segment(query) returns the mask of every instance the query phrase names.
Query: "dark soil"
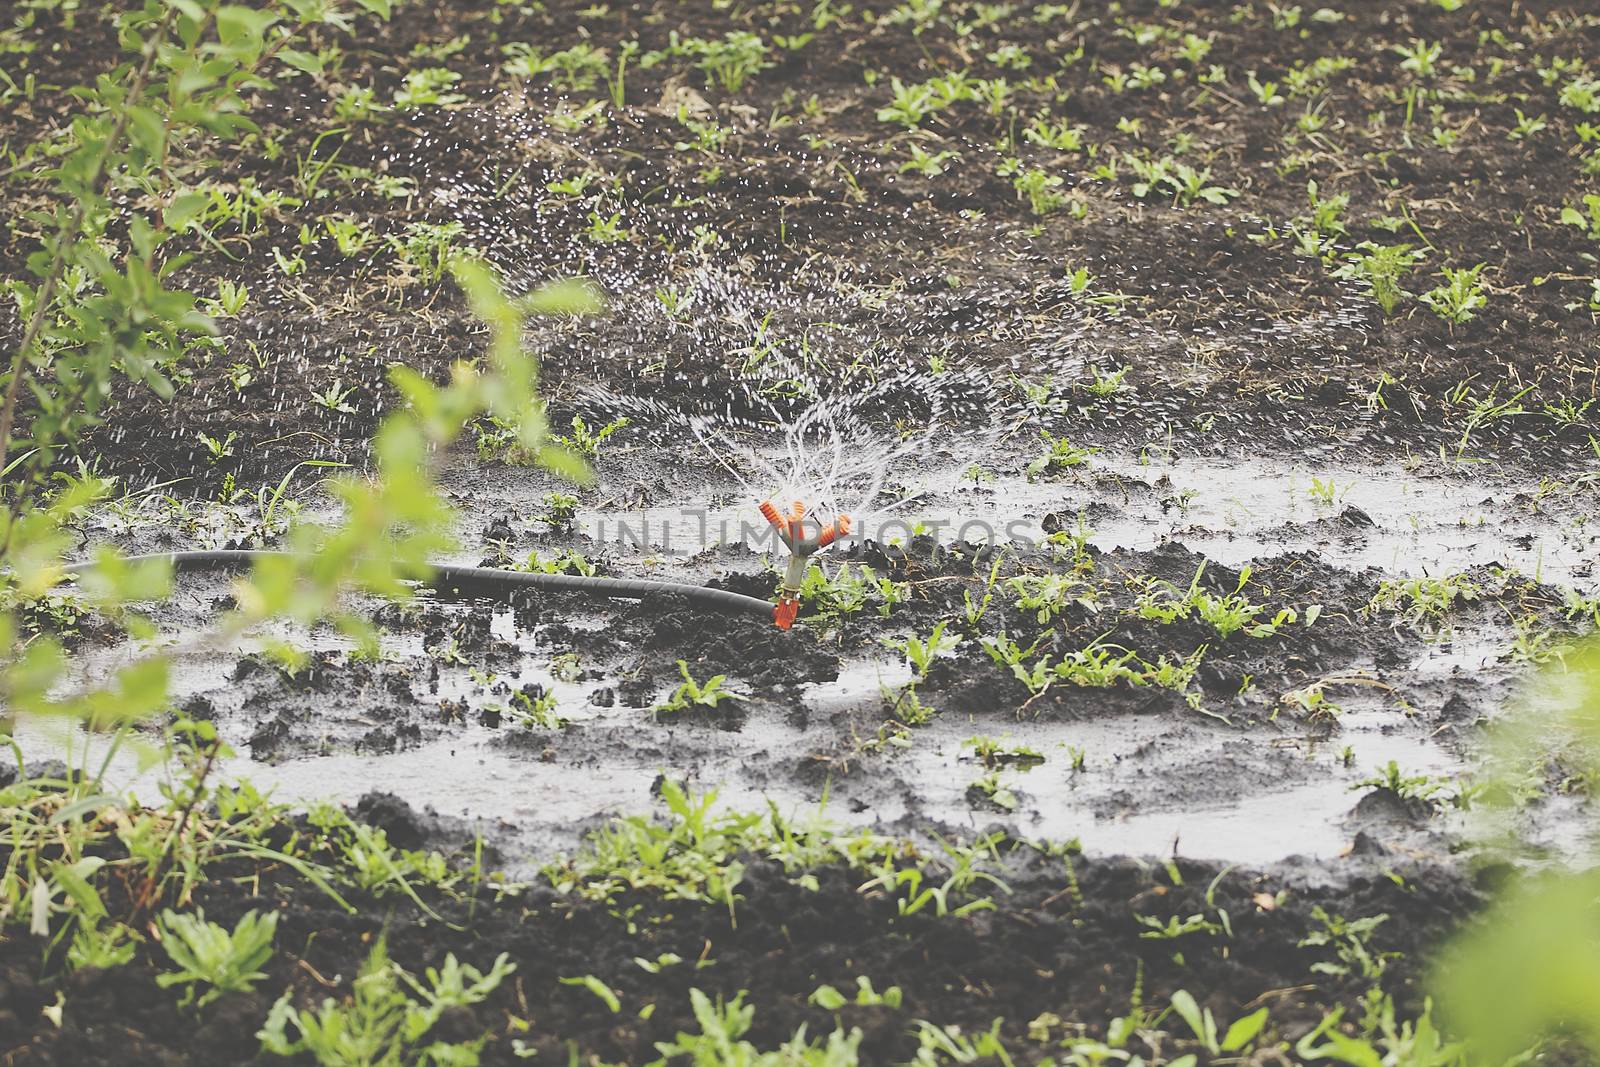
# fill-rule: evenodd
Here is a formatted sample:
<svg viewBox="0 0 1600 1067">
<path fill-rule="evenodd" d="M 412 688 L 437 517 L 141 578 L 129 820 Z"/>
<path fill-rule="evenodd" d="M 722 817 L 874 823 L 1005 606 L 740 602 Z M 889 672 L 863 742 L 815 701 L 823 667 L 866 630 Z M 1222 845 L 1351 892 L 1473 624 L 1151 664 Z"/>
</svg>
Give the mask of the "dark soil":
<svg viewBox="0 0 1600 1067">
<path fill-rule="evenodd" d="M 380 245 L 348 260 L 325 238 L 305 248 L 306 271 L 288 279 L 274 269 L 270 248 L 297 249 L 299 225 L 319 213 L 356 212 L 386 236 L 415 221 L 453 222 L 517 283 L 577 272 L 593 276 L 615 302 L 608 317 L 547 330 L 547 377 L 560 400 L 591 387 L 721 410 L 754 326 L 767 316 L 775 354 L 836 373 L 864 352 L 878 373 L 939 360 L 955 375 L 1074 379 L 1089 365 L 1128 369 L 1129 396 L 1081 406 L 1064 425 L 1071 436 L 1141 443 L 1172 438 L 1183 449 L 1335 447 L 1383 456 L 1453 441 L 1476 402 L 1536 387 L 1521 407 L 1596 398 L 1595 325 L 1586 311 L 1593 242 L 1558 216 L 1592 186 L 1570 127 L 1583 119 L 1536 70 L 1536 56 L 1586 57 L 1594 28 L 1572 4 L 1483 2 L 1448 14 L 1426 4 L 1356 6 L 1340 19 L 1276 27 L 1268 10 L 1215 1 L 1163 8 L 1138 0 L 1114 12 L 1017 7 L 971 26 L 954 8 L 913 32 L 878 1 L 818 30 L 802 5 L 479 5 L 430 2 L 346 42 L 338 78 L 288 80 L 256 98 L 275 156 L 250 141 L 206 177 L 296 194 L 299 162 L 321 130 L 346 127 L 338 163 L 414 180 L 416 195 L 390 199 L 332 176 L 307 208 L 266 213 L 260 233 L 220 233 L 236 262 L 205 249 L 184 275 L 206 292 L 218 276 L 247 284 L 251 302 L 222 340 L 180 368 L 176 404 L 121 394 L 91 450 L 100 464 L 134 478 L 273 479 L 307 457 L 358 462 L 376 415 L 394 400 L 382 368 L 396 361 L 436 375 L 477 345 L 452 289 L 426 283 Z M 549 117 L 587 98 L 502 72 L 503 45 L 668 48 L 672 36 L 715 38 L 727 31 L 816 36 L 728 95 L 680 58 L 626 70 L 627 108 L 615 110 L 597 85 L 605 119 L 564 132 Z M 1489 303 L 1472 321 L 1451 327 L 1412 299 L 1385 319 L 1356 282 L 1333 280 L 1318 256 L 1296 254 L 1286 229 L 1309 218 L 1307 182 L 1351 199 L 1329 241 L 1343 251 L 1366 239 L 1431 249 L 1403 286 L 1416 294 L 1440 283 L 1439 268 L 1485 264 Z M 1019 138 L 1011 153 L 1056 177 L 1085 214 L 1036 215 L 996 168 L 994 141 L 1037 112 L 1077 126 L 1097 156 L 1056 151 Z M 23 18 L 30 68 L 50 86 L 89 78 L 114 57 L 100 21 L 44 9 Z M 961 70 L 1015 85 L 1007 119 L 970 100 L 939 110 L 913 135 L 877 118 L 891 87 Z M 407 69 L 448 66 L 466 103 L 336 123 L 331 99 L 340 88 L 369 85 L 387 102 Z M 1112 180 L 1092 173 L 1116 154 L 1156 156 L 1175 154 L 1239 196 L 1223 205 L 1134 196 L 1128 164 Z M 1477 429 L 1478 446 L 1570 456 L 1598 426 L 1593 408 L 1568 422 L 1516 415 Z M 0 144 L 15 152 L 62 116 L 65 94 L 47 90 L 0 120 Z M 720 149 L 686 150 L 680 105 L 729 131 Z M 36 241 L 34 224 L 15 214 L 0 260 L 16 272 Z M 1397 47 L 1439 42 L 1438 74 L 1427 80 L 1402 69 Z M 933 179 L 901 170 L 911 145 L 958 154 Z M 545 186 L 588 171 L 616 179 L 608 191 L 563 198 Z M 1106 81 L 1142 63 L 1168 74 L 1156 88 L 1116 92 Z M 629 229 L 624 240 L 596 244 L 582 235 L 599 208 Z M 1284 104 L 1260 105 L 1244 84 L 1247 71 L 1289 87 Z M 663 314 L 656 288 L 694 294 L 694 312 L 680 320 Z M 212 464 L 196 434 L 250 443 Z M 1547 129 L 1512 140 L 1516 109 L 1547 118 Z M 1351 61 L 1296 88 L 1291 75 L 1319 61 Z M 1200 66 L 1178 56 L 1186 34 L 1212 42 Z M 1022 46 L 1032 63 L 1018 72 L 985 57 Z M 347 410 L 321 409 L 310 397 L 338 382 Z M 33 191 L 24 172 L 1 194 L 28 205 Z M 719 238 L 705 254 L 686 248 L 697 225 Z M 1426 115 L 1406 124 L 1407 93 L 1420 88 Z M 1076 294 L 1065 275 L 1081 265 L 1098 281 Z M 994 419 L 1016 400 L 999 392 L 980 401 Z M 440 61 L 420 54 L 460 35 L 459 48 Z M 1326 121 L 1316 133 L 1296 127 L 1308 107 Z M 1225 84 L 1199 81 L 1211 64 L 1228 71 Z M 1116 308 L 1090 299 L 1120 292 Z"/>
<path fill-rule="evenodd" d="M 506 897 L 485 887 L 473 900 L 424 898 L 443 921 L 431 920 L 409 903 L 355 896 L 351 915 L 280 868 L 228 860 L 195 895 L 209 918 L 230 925 L 248 908 L 279 913 L 277 945 L 263 989 L 290 989 L 303 1006 L 343 991 L 378 936 L 386 935 L 394 961 L 414 972 L 442 964 L 447 952 L 483 968 L 504 951 L 518 969 L 488 1002 L 446 1019 L 438 1036 L 461 1040 L 489 1032 L 484 1064 L 515 1063 L 510 1037 L 521 1033 L 543 1062 L 565 1063 L 569 1047 L 614 1063 L 643 1063 L 678 1031 L 698 1032 L 686 994 L 690 984 L 722 997 L 758 989 L 758 1010 L 748 1039 L 763 1048 L 780 1045 L 803 1023 L 813 1035 L 831 1031 L 837 1018 L 806 1001 L 822 983 L 853 993 L 858 975 L 905 993 L 902 1008 L 846 1006 L 836 1021 L 864 1030 L 863 1062 L 901 1062 L 916 1050 L 907 1028 L 919 1017 L 977 1033 L 998 1020 L 1011 1048 L 1035 1047 L 1027 1032 L 1035 1019 L 1053 1036 L 1102 1032 L 1109 1019 L 1187 988 L 1225 1020 L 1268 1003 L 1277 1035 L 1294 1041 L 1337 1005 L 1359 1014 L 1360 976 L 1316 973 L 1312 965 L 1340 962 L 1328 948 L 1296 947 L 1322 924 L 1311 914 L 1316 907 L 1348 918 L 1387 915 L 1369 944 L 1375 952 L 1398 953 L 1382 985 L 1413 1011 L 1426 951 L 1478 904 L 1480 893 L 1454 873 L 1400 868 L 1363 870 L 1335 889 L 1315 870 L 1248 871 L 1183 862 L 1172 868 L 1127 859 L 1051 858 L 1009 843 L 1003 871 L 1010 892 L 994 894 L 995 908 L 965 917 L 901 916 L 883 891 L 860 892 L 867 876 L 838 866 L 816 870 L 817 889 L 803 888 L 777 864 L 752 860 L 732 917 L 725 908 L 623 892 L 609 903 L 588 903 L 533 887 Z M 166 962 L 152 946 L 115 972 L 80 971 L 60 984 L 36 981 L 41 940 L 16 936 L 0 947 L 0 980 L 6 984 L 0 1036 L 7 1064 L 107 1065 L 283 1062 L 257 1056 L 254 1032 L 274 995 L 234 994 L 196 1016 L 174 1009 L 174 996 L 153 981 Z M 387 829 L 393 842 L 421 841 L 417 817 L 391 797 L 365 799 L 361 814 Z M 1148 922 L 1223 914 L 1233 930 L 1151 941 Z M 618 995 L 622 1012 L 613 1015 L 591 992 L 558 983 L 558 978 L 598 976 Z M 652 975 L 635 963 L 669 953 L 688 961 Z M 40 1017 L 60 989 L 67 1001 L 59 1030 Z"/>
</svg>

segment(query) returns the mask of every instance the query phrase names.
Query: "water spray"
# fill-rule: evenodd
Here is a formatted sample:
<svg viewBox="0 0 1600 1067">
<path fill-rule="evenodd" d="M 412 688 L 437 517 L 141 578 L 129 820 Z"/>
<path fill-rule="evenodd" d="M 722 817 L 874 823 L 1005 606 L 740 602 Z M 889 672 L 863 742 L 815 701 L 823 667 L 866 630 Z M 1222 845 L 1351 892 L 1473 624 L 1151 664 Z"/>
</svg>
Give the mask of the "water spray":
<svg viewBox="0 0 1600 1067">
<path fill-rule="evenodd" d="M 777 407 L 773 395 L 754 381 L 735 379 L 728 387 L 742 391 L 745 404 L 760 415 L 747 418 L 676 412 L 650 397 L 626 397 L 591 389 L 589 398 L 601 412 L 619 408 L 656 415 L 664 424 L 683 426 L 748 495 L 789 553 L 776 601 L 690 583 L 537 573 L 444 564 L 434 565 L 427 586 L 493 592 L 534 588 L 606 598 L 639 600 L 658 595 L 678 596 L 711 610 L 767 618 L 780 630 L 790 630 L 799 613 L 802 587 L 812 557 L 852 531 L 860 516 L 898 507 L 915 497 L 909 490 L 896 495 L 882 493 L 887 470 L 892 462 L 924 454 L 950 406 L 939 382 L 930 383 L 920 371 L 906 370 L 877 379 L 871 386 L 812 401 L 797 414 Z M 131 556 L 129 562 L 163 560 L 178 570 L 250 566 L 257 559 L 286 554 L 272 550 L 198 550 Z M 784 427 L 782 455 L 741 454 L 752 471 L 733 461 L 729 430 L 774 424 Z M 923 427 L 922 432 L 880 437 L 868 415 L 900 410 L 909 400 L 911 407 L 902 414 Z M 96 564 L 89 560 L 66 566 L 69 575 L 91 571 Z M 775 500 L 794 499 L 785 512 Z M 804 370 L 786 365 L 787 371 L 798 376 Z"/>
</svg>

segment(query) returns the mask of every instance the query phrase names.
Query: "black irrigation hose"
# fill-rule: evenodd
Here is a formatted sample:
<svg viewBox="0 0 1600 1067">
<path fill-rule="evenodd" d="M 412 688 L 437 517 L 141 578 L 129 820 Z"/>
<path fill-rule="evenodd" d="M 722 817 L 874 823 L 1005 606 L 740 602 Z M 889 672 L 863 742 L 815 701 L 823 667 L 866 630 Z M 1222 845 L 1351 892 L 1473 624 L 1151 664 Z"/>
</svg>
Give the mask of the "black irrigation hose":
<svg viewBox="0 0 1600 1067">
<path fill-rule="evenodd" d="M 469 566 L 435 565 L 433 578 L 427 585 L 452 587 L 527 588 L 577 593 L 594 596 L 638 600 L 661 594 L 680 596 L 706 607 L 725 612 L 760 616 L 768 621 L 773 620 L 774 606 L 772 602 L 726 590 L 684 583 L 561 574 L 531 573 Z M 260 558 L 288 555 L 282 552 L 257 550 L 206 550 L 159 553 L 126 557 L 128 563 L 167 559 L 176 570 L 246 565 Z M 76 574 L 95 569 L 93 560 L 67 565 L 66 572 Z"/>
</svg>

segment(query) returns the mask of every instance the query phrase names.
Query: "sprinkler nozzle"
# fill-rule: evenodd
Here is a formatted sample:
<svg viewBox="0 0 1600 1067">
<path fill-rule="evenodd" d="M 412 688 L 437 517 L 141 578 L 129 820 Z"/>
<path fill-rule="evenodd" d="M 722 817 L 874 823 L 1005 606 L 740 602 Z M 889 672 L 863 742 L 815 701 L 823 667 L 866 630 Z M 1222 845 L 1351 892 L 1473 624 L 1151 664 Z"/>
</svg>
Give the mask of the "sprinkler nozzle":
<svg viewBox="0 0 1600 1067">
<path fill-rule="evenodd" d="M 759 504 L 760 512 L 790 552 L 778 600 L 774 608 L 774 623 L 779 629 L 788 630 L 798 614 L 801 588 L 811 556 L 851 532 L 851 518 L 843 513 L 829 526 L 819 529 L 815 536 L 808 536 L 805 526 L 806 507 L 803 501 L 795 501 L 787 513 L 782 513 L 770 499 Z"/>
<path fill-rule="evenodd" d="M 819 550 L 830 545 L 841 536 L 849 535 L 851 524 L 850 516 L 846 514 L 841 514 L 834 523 L 821 531 L 817 539 L 817 546 Z"/>
<path fill-rule="evenodd" d="M 787 530 L 790 538 L 794 541 L 803 541 L 805 536 L 805 528 L 804 524 L 806 509 L 803 501 L 793 501 L 787 520 Z"/>
</svg>

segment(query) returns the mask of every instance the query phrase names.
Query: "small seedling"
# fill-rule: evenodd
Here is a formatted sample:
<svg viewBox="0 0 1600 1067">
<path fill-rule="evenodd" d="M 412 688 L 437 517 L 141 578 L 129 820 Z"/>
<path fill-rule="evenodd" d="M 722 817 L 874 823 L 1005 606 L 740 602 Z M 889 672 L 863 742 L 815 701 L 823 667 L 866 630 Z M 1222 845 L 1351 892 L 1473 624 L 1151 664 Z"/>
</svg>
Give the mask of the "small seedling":
<svg viewBox="0 0 1600 1067">
<path fill-rule="evenodd" d="M 602 245 L 614 244 L 626 240 L 630 233 L 629 229 L 621 223 L 621 211 L 614 212 L 607 216 L 591 210 L 587 215 L 588 225 L 583 235 L 592 243 Z"/>
<path fill-rule="evenodd" d="M 1515 111 L 1519 122 L 1506 134 L 1509 140 L 1524 140 L 1548 128 L 1548 123 L 1544 114 L 1531 118 L 1523 113 L 1518 107 Z"/>
<path fill-rule="evenodd" d="M 274 911 L 263 915 L 254 911 L 246 912 L 231 931 L 205 919 L 203 911 L 197 908 L 191 913 L 163 912 L 158 923 L 163 949 L 178 969 L 158 975 L 156 981 L 164 989 L 178 984 L 185 989 L 179 1005 L 200 1008 L 227 994 L 249 992 L 256 982 L 267 976 L 258 969 L 271 957 L 278 915 Z"/>
<path fill-rule="evenodd" d="M 1118 645 L 1104 642 L 1104 634 L 1083 648 L 1066 652 L 1052 670 L 1057 679 L 1082 688 L 1108 688 L 1122 681 L 1136 685 L 1145 683 L 1144 674 L 1133 664 L 1141 665 L 1135 652 Z"/>
<path fill-rule="evenodd" d="M 996 635 L 980 638 L 980 644 L 996 665 L 1013 666 L 1023 663 L 1032 656 L 1046 637 L 1042 636 L 1026 649 L 1022 648 L 1003 631 Z"/>
<path fill-rule="evenodd" d="M 1256 72 L 1252 71 L 1247 73 L 1247 85 L 1260 103 L 1265 106 L 1281 106 L 1286 99 L 1279 89 L 1279 84 L 1274 81 L 1263 82 L 1258 79 Z"/>
<path fill-rule="evenodd" d="M 347 218 L 327 217 L 322 220 L 326 232 L 334 239 L 336 248 L 346 258 L 359 256 L 378 240 L 378 235 L 361 221 Z"/>
<path fill-rule="evenodd" d="M 1034 480 L 1050 472 L 1075 468 L 1084 464 L 1090 457 L 1100 451 L 1097 447 L 1078 447 L 1063 437 L 1057 437 L 1046 430 L 1040 430 L 1040 435 L 1045 447 L 1042 453 L 1027 464 L 1026 473 L 1029 480 Z"/>
<path fill-rule="evenodd" d="M 218 279 L 218 296 L 208 303 L 207 312 L 217 317 L 233 317 L 238 315 L 247 304 L 249 296 L 247 287 L 242 283 L 238 283 L 225 279 Z"/>
<path fill-rule="evenodd" d="M 1300 947 L 1334 948 L 1337 960 L 1323 960 L 1312 964 L 1310 969 L 1315 973 L 1339 976 L 1353 976 L 1372 981 L 1382 978 L 1389 962 L 1400 957 L 1399 953 L 1373 951 L 1368 944 L 1372 935 L 1390 917 L 1385 913 L 1354 919 L 1327 912 L 1321 905 L 1315 905 L 1311 916 L 1321 925 L 1299 942 Z"/>
<path fill-rule="evenodd" d="M 935 660 L 954 651 L 963 642 L 960 637 L 945 633 L 947 622 L 941 619 L 925 639 L 912 635 L 900 640 L 886 640 L 884 644 L 903 653 L 909 664 L 915 669 L 919 680 L 926 677 Z"/>
<path fill-rule="evenodd" d="M 384 939 L 380 936 L 352 983 L 348 1001 L 325 998 L 316 1010 L 295 1008 L 292 987 L 276 1001 L 257 1035 L 263 1051 L 279 1057 L 307 1053 L 314 1062 L 325 1065 L 426 1063 L 469 1064 L 477 1061 L 482 1040 L 446 1041 L 431 1032 L 446 1014 L 483 1002 L 515 968 L 503 952 L 486 974 L 448 954 L 441 968 L 428 967 L 421 980 L 391 962 Z"/>
<path fill-rule="evenodd" d="M 1023 131 L 1023 138 L 1033 144 L 1063 152 L 1077 153 L 1084 149 L 1083 128 L 1064 120 L 1052 122 L 1044 115 L 1039 115 Z"/>
<path fill-rule="evenodd" d="M 1220 638 L 1226 638 L 1241 630 L 1251 637 L 1262 638 L 1274 635 L 1284 626 L 1299 621 L 1299 613 L 1293 608 L 1283 608 L 1268 622 L 1255 622 L 1266 607 L 1253 603 L 1243 594 L 1253 572 L 1249 566 L 1242 568 L 1235 590 L 1231 593 L 1219 595 L 1204 589 L 1200 583 L 1208 563 L 1202 562 L 1197 569 L 1189 587 L 1181 592 L 1172 583 L 1158 580 L 1141 580 L 1144 587 L 1134 609 L 1140 617 L 1167 625 L 1192 615 L 1212 625 Z M 1320 607 L 1314 606 L 1306 610 L 1306 622 L 1309 626 L 1320 614 Z"/>
<path fill-rule="evenodd" d="M 1325 481 L 1317 477 L 1313 477 L 1311 486 L 1306 490 L 1313 501 L 1328 506 L 1332 506 L 1345 494 L 1349 492 L 1350 486 L 1345 486 L 1342 490 L 1332 478 Z"/>
<path fill-rule="evenodd" d="M 1584 210 L 1582 211 L 1570 206 L 1564 207 L 1559 220 L 1564 224 L 1574 226 L 1584 231 L 1593 239 L 1600 240 L 1600 195 L 1592 194 L 1585 194 L 1582 199 Z"/>
<path fill-rule="evenodd" d="M 554 692 L 531 686 L 533 692 L 525 689 L 512 695 L 512 702 L 517 713 L 519 722 L 524 727 L 548 730 L 559 730 L 568 724 L 558 713 L 558 700 Z"/>
<path fill-rule="evenodd" d="M 1094 587 L 1075 576 L 1053 572 L 1041 575 L 1022 575 L 1007 580 L 1016 597 L 1015 606 L 1020 610 L 1034 613 L 1039 624 L 1046 624 L 1075 604 L 1091 613 L 1099 608 Z"/>
<path fill-rule="evenodd" d="M 1065 182 L 1060 175 L 1053 175 L 1036 168 L 1016 171 L 1012 181 L 1019 198 L 1027 201 L 1032 215 L 1039 216 L 1050 214 L 1066 204 L 1066 197 L 1057 191 Z"/>
<path fill-rule="evenodd" d="M 1415 801 L 1433 804 L 1437 796 L 1446 789 L 1446 784 L 1425 774 L 1408 775 L 1403 772 L 1396 761 L 1390 760 L 1378 773 L 1353 784 L 1350 789 L 1373 789 L 1386 792 L 1403 801 Z"/>
<path fill-rule="evenodd" d="M 305 260 L 303 254 L 286 255 L 278 246 L 274 246 L 271 250 L 275 262 L 285 277 L 293 277 L 305 272 Z"/>
<path fill-rule="evenodd" d="M 1015 1062 L 999 1036 L 1003 1020 L 996 1018 L 989 1029 L 967 1032 L 955 1025 L 940 1026 L 925 1020 L 918 1020 L 916 1033 L 919 1044 L 916 1057 L 910 1062 L 916 1064 L 967 1064 L 983 1062 L 1006 1064 Z"/>
<path fill-rule="evenodd" d="M 1096 365 L 1090 368 L 1090 380 L 1083 384 L 1083 388 L 1093 397 L 1104 399 L 1118 394 L 1128 389 L 1124 382 L 1130 368 L 1123 367 L 1111 372 L 1103 371 Z"/>
<path fill-rule="evenodd" d="M 574 574 L 586 577 L 596 576 L 598 568 L 582 554 L 567 549 L 558 556 L 546 557 L 536 550 L 532 550 L 521 564 L 512 569 L 541 574 Z"/>
<path fill-rule="evenodd" d="M 728 31 L 720 41 L 712 41 L 691 39 L 682 42 L 683 53 L 697 57 L 696 65 L 706 76 L 706 86 L 718 85 L 727 93 L 738 93 L 749 77 L 774 65 L 766 57 L 770 48 L 760 36 L 745 30 Z"/>
<path fill-rule="evenodd" d="M 978 802 L 989 804 L 1008 812 L 1013 811 L 1018 807 L 1018 798 L 1013 790 L 1003 784 L 997 772 L 991 772 L 969 784 L 968 796 Z"/>
<path fill-rule="evenodd" d="M 975 631 L 978 627 L 992 602 L 1002 560 L 996 558 L 987 577 L 981 598 L 975 601 L 970 590 L 963 590 L 964 617 L 969 631 Z"/>
<path fill-rule="evenodd" d="M 897 1010 L 901 1007 L 903 996 L 900 986 L 890 986 L 881 993 L 876 991 L 870 979 L 860 975 L 857 979 L 857 989 L 853 998 L 848 998 L 831 985 L 822 985 L 809 996 L 808 1002 L 827 1011 L 836 1011 L 849 1004 L 873 1007 L 881 1006 Z"/>
<path fill-rule="evenodd" d="M 1471 320 L 1487 302 L 1480 277 L 1485 265 L 1481 263 L 1471 268 L 1463 269 L 1442 268 L 1446 283 L 1423 294 L 1421 300 L 1442 319 L 1453 326 L 1463 324 Z"/>
<path fill-rule="evenodd" d="M 725 689 L 726 675 L 715 675 L 702 684 L 692 679 L 685 660 L 678 660 L 677 665 L 683 681 L 666 701 L 656 706 L 654 710 L 658 713 L 679 713 L 699 707 L 715 709 L 722 702 L 731 700 L 736 701 L 743 699 L 742 694 Z"/>
<path fill-rule="evenodd" d="M 412 110 L 430 107 L 449 107 L 466 102 L 464 94 L 446 91 L 461 79 L 461 75 L 444 68 L 426 68 L 406 73 L 402 86 L 394 95 L 394 107 L 403 110 Z"/>
<path fill-rule="evenodd" d="M 924 725 L 932 721 L 938 713 L 936 709 L 923 702 L 914 683 L 899 688 L 883 687 L 883 695 L 889 706 L 887 711 L 894 721 L 905 727 Z"/>
<path fill-rule="evenodd" d="M 892 79 L 891 86 L 895 98 L 889 105 L 877 111 L 877 121 L 901 125 L 910 131 L 915 129 L 940 106 L 932 88 L 924 84 L 906 85 L 897 77 Z"/>
<path fill-rule="evenodd" d="M 860 1046 L 864 1033 L 858 1028 L 850 1030 L 836 1029 L 820 1044 L 808 1038 L 803 1027 L 778 1050 L 764 1051 L 744 1038 L 754 1022 L 755 1006 L 743 1003 L 747 992 L 741 990 L 728 1001 L 720 996 L 714 1001 L 697 987 L 688 991 L 698 1032 L 678 1031 L 671 1042 L 660 1041 L 654 1046 L 663 1058 L 654 1062 L 665 1063 L 669 1061 L 709 1065 L 716 1064 L 762 1066 L 767 1064 L 844 1065 L 862 1062 Z"/>
<path fill-rule="evenodd" d="M 563 985 L 576 986 L 584 989 L 593 994 L 613 1015 L 621 1011 L 621 999 L 610 986 L 595 975 L 587 974 L 575 977 L 561 977 L 558 981 Z"/>
<path fill-rule="evenodd" d="M 1331 719 L 1337 717 L 1342 711 L 1341 706 L 1326 696 L 1324 683 L 1319 682 L 1284 693 L 1280 701 L 1284 705 L 1297 708 L 1312 720 L 1323 718 Z"/>
<path fill-rule="evenodd" d="M 1530 614 L 1513 618 L 1513 636 L 1504 656 L 1514 662 L 1540 665 L 1555 662 L 1565 662 L 1567 656 L 1576 650 L 1576 646 L 1552 628 L 1541 626 L 1536 615 Z"/>
<path fill-rule="evenodd" d="M 238 436 L 236 432 L 229 432 L 225 438 L 220 440 L 202 432 L 197 434 L 197 438 L 206 450 L 210 461 L 214 464 L 233 455 L 233 446 Z"/>
<path fill-rule="evenodd" d="M 1247 1049 L 1263 1030 L 1268 1020 L 1269 1009 L 1264 1007 L 1236 1021 L 1223 1033 L 1209 1008 L 1202 1009 L 1192 996 L 1186 990 L 1179 990 L 1172 995 L 1172 1009 L 1189 1027 L 1197 1039 L 1213 1057 L 1240 1053 Z"/>
<path fill-rule="evenodd" d="M 1008 743 L 1004 740 L 985 735 L 978 735 L 963 741 L 963 748 L 971 748 L 975 756 L 986 768 L 994 769 L 1007 764 L 1012 764 L 1029 767 L 1045 762 L 1043 754 L 1026 745 Z"/>
<path fill-rule="evenodd" d="M 948 150 L 943 150 L 933 153 L 929 153 L 919 145 L 913 144 L 909 149 L 911 158 L 899 167 L 899 173 L 915 173 L 923 177 L 932 178 L 942 175 L 945 170 L 944 164 L 957 156 L 955 152 Z"/>
<path fill-rule="evenodd" d="M 1211 172 L 1208 168 L 1198 169 L 1185 163 L 1174 163 L 1162 177 L 1162 181 L 1172 193 L 1175 206 L 1186 206 L 1198 200 L 1215 205 L 1224 205 L 1241 195 L 1240 190 L 1210 184 Z"/>
<path fill-rule="evenodd" d="M 620 417 L 593 431 L 589 427 L 581 416 L 574 415 L 571 423 L 572 433 L 558 437 L 559 443 L 578 455 L 589 458 L 598 458 L 603 444 L 610 436 L 628 425 L 630 420 L 625 417 Z"/>
<path fill-rule="evenodd" d="M 1482 590 L 1463 573 L 1440 577 L 1422 577 L 1406 579 L 1384 579 L 1368 606 L 1368 610 L 1384 608 L 1400 613 L 1413 625 L 1441 624 L 1459 601 L 1476 601 Z"/>
<path fill-rule="evenodd" d="M 1395 46 L 1393 50 L 1402 57 L 1401 68 L 1416 75 L 1422 79 L 1432 78 L 1435 73 L 1437 63 L 1443 52 L 1442 44 L 1425 42 L 1419 39 L 1412 39 L 1410 46 Z"/>
<path fill-rule="evenodd" d="M 1363 281 L 1385 316 L 1391 316 L 1408 295 L 1399 282 L 1426 253 L 1404 244 L 1382 245 L 1363 240 L 1334 272 L 1335 277 Z"/>
<path fill-rule="evenodd" d="M 349 414 L 355 414 L 355 410 L 348 399 L 354 393 L 354 387 L 346 388 L 342 386 L 342 380 L 337 380 L 321 392 L 312 390 L 310 394 L 311 401 L 319 407 L 331 412 Z"/>
<path fill-rule="evenodd" d="M 1194 934 L 1201 934 L 1215 936 L 1223 932 L 1222 926 L 1200 914 L 1193 914 L 1186 917 L 1168 916 L 1164 921 L 1156 916 L 1140 915 L 1135 916 L 1140 924 L 1147 928 L 1139 933 L 1140 939 L 1155 940 L 1175 940 Z"/>
<path fill-rule="evenodd" d="M 579 503 L 578 498 L 570 494 L 553 491 L 545 494 L 543 501 L 545 510 L 540 519 L 550 525 L 560 528 L 569 527 L 575 517 Z"/>
</svg>

